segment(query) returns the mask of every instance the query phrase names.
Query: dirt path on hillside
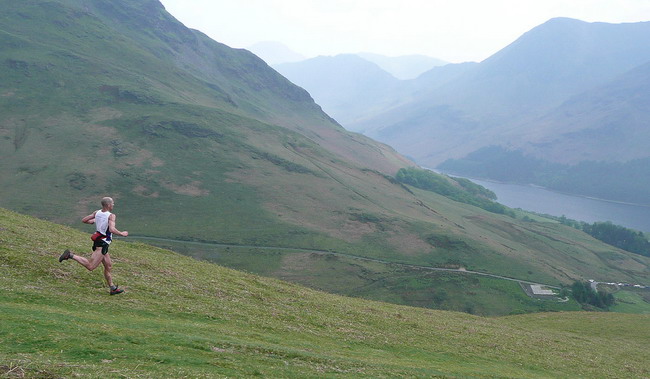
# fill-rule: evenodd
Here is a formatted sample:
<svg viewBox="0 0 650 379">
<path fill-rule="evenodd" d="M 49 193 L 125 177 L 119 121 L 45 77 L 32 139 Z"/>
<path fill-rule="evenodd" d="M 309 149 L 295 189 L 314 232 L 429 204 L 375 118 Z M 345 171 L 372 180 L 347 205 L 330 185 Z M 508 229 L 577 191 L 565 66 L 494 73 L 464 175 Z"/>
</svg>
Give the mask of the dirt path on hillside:
<svg viewBox="0 0 650 379">
<path fill-rule="evenodd" d="M 537 284 L 556 289 L 560 289 L 560 287 L 551 285 L 523 280 L 499 275 L 482 272 L 467 270 L 461 267 L 457 269 L 447 268 L 441 268 L 393 261 L 389 261 L 349 254 L 323 250 L 285 247 L 228 244 L 211 242 L 188 241 L 164 238 L 157 237 L 137 236 L 130 235 L 129 238 L 132 238 L 145 241 L 154 241 L 178 243 L 218 247 L 241 248 L 251 248 L 263 250 L 278 250 L 288 252 L 295 252 L 310 253 L 335 256 L 390 265 L 397 265 L 405 267 L 435 271 L 452 272 L 462 274 L 477 275 L 516 282 L 522 284 Z"/>
</svg>

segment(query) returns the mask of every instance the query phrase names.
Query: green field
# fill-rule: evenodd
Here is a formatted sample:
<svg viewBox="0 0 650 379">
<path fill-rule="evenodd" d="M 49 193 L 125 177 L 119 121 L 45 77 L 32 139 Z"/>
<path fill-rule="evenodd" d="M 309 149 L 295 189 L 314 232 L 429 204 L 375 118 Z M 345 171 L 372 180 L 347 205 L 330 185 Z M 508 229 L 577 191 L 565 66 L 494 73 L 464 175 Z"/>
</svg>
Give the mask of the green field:
<svg viewBox="0 0 650 379">
<path fill-rule="evenodd" d="M 650 314 L 650 290 L 624 290 L 613 293 L 617 303 L 611 308 L 612 311 L 619 312 L 629 313 Z"/>
<path fill-rule="evenodd" d="M 115 280 L 127 290 L 123 295 L 109 297 L 100 270 L 90 273 L 74 262 L 59 263 L 56 258 L 65 247 L 78 251 L 89 251 L 88 234 L 0 209 L 0 368 L 5 376 L 52 377 L 301 377 L 519 377 L 531 378 L 568 377 L 600 378 L 615 377 L 647 377 L 650 370 L 644 351 L 650 342 L 649 316 L 609 313 L 559 312 L 492 318 L 403 306 L 327 294 L 288 283 L 231 270 L 154 247 L 117 240 L 112 247 Z"/>
</svg>

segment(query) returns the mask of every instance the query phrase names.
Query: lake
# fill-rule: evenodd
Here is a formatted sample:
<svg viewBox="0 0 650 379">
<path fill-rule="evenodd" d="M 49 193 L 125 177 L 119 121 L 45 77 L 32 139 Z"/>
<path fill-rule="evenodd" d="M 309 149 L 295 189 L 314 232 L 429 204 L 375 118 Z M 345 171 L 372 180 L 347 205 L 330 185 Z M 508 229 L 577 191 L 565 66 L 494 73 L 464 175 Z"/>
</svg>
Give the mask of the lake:
<svg viewBox="0 0 650 379">
<path fill-rule="evenodd" d="M 474 182 L 483 186 L 494 192 L 498 198 L 497 202 L 512 208 L 519 208 L 530 211 L 558 216 L 564 215 L 568 218 L 591 223 L 598 221 L 610 221 L 615 224 L 650 233 L 650 207 L 609 201 L 577 196 L 552 191 L 539 187 L 504 183 L 468 178 Z M 450 176 L 459 176 L 450 174 Z"/>
</svg>

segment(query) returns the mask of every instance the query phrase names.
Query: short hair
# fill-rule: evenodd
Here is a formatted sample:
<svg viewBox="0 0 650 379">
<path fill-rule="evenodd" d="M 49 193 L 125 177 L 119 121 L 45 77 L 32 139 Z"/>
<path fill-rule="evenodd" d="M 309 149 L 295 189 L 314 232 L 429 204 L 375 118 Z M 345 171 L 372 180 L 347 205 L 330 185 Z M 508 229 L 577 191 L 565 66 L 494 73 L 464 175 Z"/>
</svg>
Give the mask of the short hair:
<svg viewBox="0 0 650 379">
<path fill-rule="evenodd" d="M 101 203 L 102 207 L 105 207 L 114 202 L 112 198 L 110 197 L 104 197 L 103 199 L 102 197 Z"/>
</svg>

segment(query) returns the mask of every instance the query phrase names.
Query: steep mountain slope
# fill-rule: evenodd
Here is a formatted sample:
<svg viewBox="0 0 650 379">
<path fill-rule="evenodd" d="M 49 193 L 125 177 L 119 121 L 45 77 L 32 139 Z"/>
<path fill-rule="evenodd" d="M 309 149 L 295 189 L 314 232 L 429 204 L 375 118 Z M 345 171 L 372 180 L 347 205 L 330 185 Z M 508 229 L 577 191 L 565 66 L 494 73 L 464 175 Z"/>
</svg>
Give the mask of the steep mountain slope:
<svg viewBox="0 0 650 379">
<path fill-rule="evenodd" d="M 559 191 L 619 201 L 648 205 L 650 197 L 650 152 L 647 148 L 647 143 L 650 139 L 650 130 L 647 126 L 650 119 L 650 113 L 646 106 L 650 101 L 650 62 L 629 71 L 607 83 L 576 95 L 545 115 L 502 132 L 501 136 L 508 145 L 499 147 L 494 146 L 482 148 L 460 159 L 447 161 L 438 167 L 460 174 L 512 182 L 532 183 Z"/>
<path fill-rule="evenodd" d="M 119 296 L 108 296 L 100 270 L 90 273 L 73 262 L 56 262 L 61 249 L 70 248 L 77 251 L 87 248 L 88 234 L 0 209 L 0 375 L 10 377 L 101 377 L 112 376 L 139 377 L 325 377 L 518 377 L 535 378 L 558 377 L 645 377 L 650 371 L 645 353 L 650 337 L 647 325 L 650 316 L 607 313 L 551 313 L 495 318 L 485 318 L 458 313 L 427 310 L 330 295 L 271 279 L 258 277 L 187 258 L 159 248 L 116 240 L 113 247 L 114 277 L 127 291 Z"/>
<path fill-rule="evenodd" d="M 640 158 L 650 157 L 650 152 L 647 147 L 647 143 L 650 139 L 650 130 L 647 126 L 650 119 L 650 110 L 647 106 L 650 102 L 650 62 L 631 70 L 603 85 L 574 96 L 561 105 L 521 129 L 536 129 L 538 133 L 520 133 L 517 139 L 513 139 L 512 147 L 539 158 L 554 162 L 571 164 L 586 160 L 595 161 L 599 160 L 625 162 Z"/>
<path fill-rule="evenodd" d="M 401 136 L 408 139 L 410 135 L 408 131 L 409 126 L 418 124 L 403 118 L 405 114 L 410 114 L 417 100 L 475 70 L 479 64 L 470 62 L 458 64 L 452 64 L 436 67 L 422 74 L 415 80 L 407 80 L 397 83 L 396 88 L 389 93 L 370 93 L 362 94 L 361 98 L 381 99 L 380 102 L 373 102 L 365 108 L 358 111 L 364 115 L 352 123 L 343 123 L 347 129 L 370 135 L 382 133 L 381 126 L 402 122 L 402 128 L 395 131 L 395 135 L 391 137 L 391 143 L 395 143 L 394 138 Z M 375 117 L 379 113 L 387 117 L 379 124 Z M 398 109 L 400 112 L 392 112 L 391 109 Z M 340 117 L 347 117 L 346 113 Z M 351 103 L 348 107 L 355 105 Z M 319 75 L 318 71 L 314 75 Z M 386 131 L 390 134 L 391 130 Z"/>
<path fill-rule="evenodd" d="M 507 149 L 485 148 L 454 162 L 449 161 L 442 164 L 445 169 L 469 175 L 527 183 L 532 183 L 561 191 L 614 200 L 648 205 L 650 197 L 650 152 L 646 146 L 650 138 L 650 130 L 647 126 L 650 116 L 647 106 L 650 102 L 650 63 L 646 63 L 620 76 L 608 83 L 574 96 L 558 107 L 539 118 L 503 133 L 503 139 L 509 141 Z M 516 170 L 511 169 L 515 161 L 527 170 L 526 177 L 520 177 Z"/>
<path fill-rule="evenodd" d="M 449 158 L 457 158 L 484 146 L 509 143 L 508 132 L 515 129 L 522 135 L 532 136 L 543 132 L 539 126 L 528 123 L 559 106 L 573 96 L 609 82 L 618 76 L 650 60 L 650 45 L 646 44 L 650 29 L 650 23 L 619 24 L 587 23 L 570 19 L 553 19 L 529 31 L 512 44 L 479 64 L 474 70 L 441 87 L 436 87 L 427 93 L 421 93 L 416 100 L 364 121 L 363 126 L 351 125 L 352 130 L 366 130 L 367 134 L 387 143 L 427 165 L 434 166 Z"/>
<path fill-rule="evenodd" d="M 187 241 L 215 242 L 235 248 L 253 247 L 253 254 L 244 257 L 222 254 L 209 259 L 228 259 L 233 267 L 265 261 L 265 274 L 281 277 L 300 273 L 295 280 L 305 282 L 323 280 L 323 287 L 335 291 L 357 290 L 363 296 L 434 307 L 432 286 L 420 286 L 417 279 L 404 286 L 392 285 L 404 278 L 384 270 L 393 262 L 432 266 L 452 265 L 550 284 L 568 283 L 577 278 L 642 282 L 647 276 L 649 262 L 605 245 L 581 233 L 547 222 L 532 223 L 466 206 L 437 195 L 402 186 L 391 177 L 401 167 L 412 164 L 386 146 L 345 130 L 326 115 L 304 90 L 298 88 L 247 51 L 231 49 L 181 25 L 157 1 L 31 0 L 1 3 L 0 36 L 0 178 L 0 206 L 78 227 L 80 218 L 96 209 L 99 197 L 113 195 L 120 226 L 135 235 Z M 349 262 L 326 264 L 310 256 L 302 260 L 286 253 L 294 249 L 328 251 L 380 260 L 381 267 L 368 267 Z M 376 277 L 391 279 L 381 285 L 337 288 L 337 284 L 355 280 L 361 270 L 364 284 L 378 283 Z M 542 306 L 529 304 L 524 310 L 512 305 L 498 309 L 500 314 L 538 309 Z M 260 248 L 283 248 L 282 254 L 261 258 Z M 187 253 L 200 257 L 208 255 L 203 247 Z M 474 286 L 499 287 L 475 281 Z M 511 286 L 503 296 L 513 299 Z M 352 275 L 340 275 L 345 266 Z"/>
<path fill-rule="evenodd" d="M 236 186 L 224 176 L 225 172 L 262 162 L 291 174 L 298 172 L 311 173 L 311 169 L 302 166 L 296 154 L 314 152 L 341 163 L 390 173 L 409 163 L 388 148 L 359 135 L 348 133 L 322 112 L 305 91 L 295 86 L 272 70 L 258 58 L 243 50 L 233 50 L 183 26 L 166 13 L 158 2 L 69 2 L 69 7 L 56 2 L 27 1 L 2 5 L 7 16 L 3 24 L 2 136 L 3 176 L 12 180 L 3 181 L 3 204 L 20 209 L 33 206 L 46 190 L 61 204 L 76 203 L 66 195 L 71 189 L 83 197 L 122 187 L 124 198 L 139 197 L 135 203 L 152 201 L 152 205 L 168 197 L 188 198 L 190 202 L 217 196 L 213 191 Z M 52 217 L 57 212 L 34 208 Z M 252 203 L 256 202 L 252 191 L 247 198 Z M 72 220 L 69 216 L 58 215 L 61 219 Z M 204 188 L 212 181 L 213 190 Z"/>
<path fill-rule="evenodd" d="M 350 124 L 393 105 L 397 101 L 401 85 L 400 81 L 375 64 L 356 55 L 350 54 L 344 54 L 336 56 L 322 56 L 299 62 L 274 65 L 275 69 L 294 83 L 308 90 L 317 102 L 329 114 L 342 124 Z"/>
<path fill-rule="evenodd" d="M 588 23 L 573 19 L 555 18 L 533 29 L 505 48 L 482 62 L 476 73 L 460 81 L 456 89 L 462 92 L 463 102 L 470 101 L 474 102 L 467 109 L 511 118 L 513 113 L 534 113 L 560 104 L 570 96 L 610 80 L 622 73 L 650 60 L 650 47 L 647 43 L 647 37 L 650 33 L 650 22 L 625 24 Z"/>
</svg>

